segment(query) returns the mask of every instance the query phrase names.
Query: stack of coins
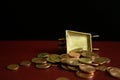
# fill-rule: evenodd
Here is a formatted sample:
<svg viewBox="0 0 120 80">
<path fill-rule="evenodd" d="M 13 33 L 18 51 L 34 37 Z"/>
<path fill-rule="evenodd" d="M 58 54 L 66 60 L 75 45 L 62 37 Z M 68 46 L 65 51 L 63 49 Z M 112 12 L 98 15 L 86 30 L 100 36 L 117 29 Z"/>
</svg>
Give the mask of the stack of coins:
<svg viewBox="0 0 120 80">
<path fill-rule="evenodd" d="M 79 71 L 76 72 L 76 74 L 78 77 L 85 78 L 93 78 L 94 76 L 94 72 L 96 71 L 95 67 L 94 67 L 90 65 L 84 64 L 80 64 L 79 67 Z"/>
<path fill-rule="evenodd" d="M 47 59 L 49 56 L 49 54 L 47 53 L 39 53 L 36 58 L 35 56 L 32 60 L 33 63 L 35 63 L 35 67 L 41 69 L 45 69 L 50 67 L 51 65 L 51 63 L 48 63 Z"/>
<path fill-rule="evenodd" d="M 81 71 L 77 71 L 76 73 L 77 77 L 83 78 L 90 79 L 94 77 L 94 74 L 91 74 L 85 73 Z"/>
</svg>

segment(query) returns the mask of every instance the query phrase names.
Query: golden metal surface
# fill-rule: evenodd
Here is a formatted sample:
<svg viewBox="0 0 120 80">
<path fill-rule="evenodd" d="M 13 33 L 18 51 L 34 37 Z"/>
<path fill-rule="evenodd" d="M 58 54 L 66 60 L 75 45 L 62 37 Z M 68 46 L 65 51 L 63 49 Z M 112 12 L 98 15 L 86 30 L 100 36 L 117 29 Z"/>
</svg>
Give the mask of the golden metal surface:
<svg viewBox="0 0 120 80">
<path fill-rule="evenodd" d="M 56 80 L 71 80 L 69 78 L 65 77 L 60 77 L 56 78 Z"/>
<path fill-rule="evenodd" d="M 25 60 L 21 62 L 20 63 L 21 66 L 25 66 L 29 67 L 31 65 L 31 61 L 27 60 Z"/>
<path fill-rule="evenodd" d="M 92 38 L 90 33 L 78 32 L 79 31 L 66 30 L 66 39 L 67 53 L 68 53 L 72 50 L 80 48 L 84 49 L 82 50 L 92 51 Z"/>
<path fill-rule="evenodd" d="M 101 49 L 99 48 L 94 48 L 91 50 L 96 50 L 97 51 Z"/>
<path fill-rule="evenodd" d="M 100 35 L 94 35 L 91 37 L 95 38 L 96 37 L 100 37 Z"/>
<path fill-rule="evenodd" d="M 17 64 L 9 64 L 7 67 L 7 69 L 12 70 L 18 70 L 20 66 Z"/>
</svg>

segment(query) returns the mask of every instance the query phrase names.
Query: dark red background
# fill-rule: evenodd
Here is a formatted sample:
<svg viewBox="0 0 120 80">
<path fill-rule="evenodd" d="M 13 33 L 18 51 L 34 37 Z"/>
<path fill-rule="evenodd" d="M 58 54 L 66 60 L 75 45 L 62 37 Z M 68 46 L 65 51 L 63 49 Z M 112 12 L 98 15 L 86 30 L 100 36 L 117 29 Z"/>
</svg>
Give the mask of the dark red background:
<svg viewBox="0 0 120 80">
<path fill-rule="evenodd" d="M 35 41 L 30 40 L 22 41 L 18 40 L 20 41 L 0 41 L 0 80 L 54 80 L 58 77 L 62 76 L 63 77 L 67 77 L 71 80 L 86 80 L 81 78 L 76 77 L 75 73 L 70 71 L 63 70 L 62 68 L 56 67 L 51 67 L 47 69 L 42 69 L 44 70 L 34 68 L 34 67 L 33 63 L 30 67 L 22 67 L 22 66 L 16 71 L 10 71 L 6 69 L 6 66 L 9 64 L 15 63 L 19 63 L 23 60 L 31 60 L 34 56 L 35 58 L 37 54 L 43 52 L 55 53 L 59 53 L 58 50 L 58 42 L 57 40 L 45 41 L 40 40 L 38 41 L 33 40 Z M 115 42 L 109 41 L 93 41 L 93 47 L 96 48 L 94 47 L 100 48 L 100 51 L 95 52 L 97 53 L 101 56 L 107 57 L 111 59 L 111 63 L 107 64 L 110 66 L 114 66 L 119 67 L 120 65 L 119 61 L 120 61 L 120 42 L 114 41 Z M 91 80 L 117 80 L 117 79 L 110 76 L 105 72 L 97 71 L 96 70 L 94 78 Z"/>
</svg>

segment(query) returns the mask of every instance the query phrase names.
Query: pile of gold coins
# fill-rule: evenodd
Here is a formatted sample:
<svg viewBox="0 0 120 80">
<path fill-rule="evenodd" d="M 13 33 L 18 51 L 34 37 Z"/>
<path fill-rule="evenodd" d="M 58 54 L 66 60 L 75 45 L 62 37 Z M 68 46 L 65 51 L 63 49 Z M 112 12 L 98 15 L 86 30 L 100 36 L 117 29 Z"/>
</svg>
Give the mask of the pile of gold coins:
<svg viewBox="0 0 120 80">
<path fill-rule="evenodd" d="M 86 78 L 90 79 L 94 77 L 95 73 L 97 70 L 104 71 L 108 73 L 112 76 L 116 78 L 119 78 L 120 80 L 120 68 L 108 66 L 104 65 L 107 64 L 111 62 L 111 59 L 110 59 L 106 57 L 102 57 L 97 54 L 93 52 L 87 51 L 80 49 L 76 49 L 74 50 L 73 50 L 68 53 L 59 54 L 53 53 L 42 53 L 36 54 L 38 55 L 30 60 L 32 61 L 23 61 L 18 64 L 11 64 L 7 66 L 7 69 L 12 70 L 18 70 L 21 64 L 21 66 L 24 66 L 28 67 L 32 64 L 30 63 L 34 63 L 36 68 L 41 69 L 46 69 L 50 67 L 55 66 L 62 68 L 65 70 L 71 71 L 75 72 L 76 76 L 80 78 Z"/>
</svg>

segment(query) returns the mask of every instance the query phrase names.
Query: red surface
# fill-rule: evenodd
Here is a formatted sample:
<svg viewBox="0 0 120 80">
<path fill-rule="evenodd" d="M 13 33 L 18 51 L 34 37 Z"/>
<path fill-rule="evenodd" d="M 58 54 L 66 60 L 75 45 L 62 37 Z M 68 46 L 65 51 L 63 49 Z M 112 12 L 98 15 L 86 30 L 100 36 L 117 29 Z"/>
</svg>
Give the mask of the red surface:
<svg viewBox="0 0 120 80">
<path fill-rule="evenodd" d="M 9 64 L 15 63 L 19 63 L 23 60 L 31 60 L 34 56 L 35 58 L 37 54 L 42 52 L 57 53 L 58 51 L 58 41 L 0 41 L 0 80 L 54 80 L 58 77 L 63 76 L 63 77 L 67 77 L 71 80 L 85 80 L 87 79 L 77 78 L 74 72 L 64 70 L 58 67 L 51 67 L 47 69 L 36 69 L 33 64 L 29 67 L 22 67 L 22 66 L 16 71 L 10 71 L 6 69 L 6 66 Z M 101 56 L 107 57 L 111 59 L 111 63 L 108 65 L 111 66 L 120 67 L 120 42 L 104 41 L 99 42 L 101 41 L 95 42 L 94 40 L 93 45 L 93 47 L 101 48 L 99 49 L 101 50 L 96 52 Z M 97 71 L 96 70 L 94 78 L 91 80 L 117 80 L 117 79 L 110 76 L 105 72 Z"/>
</svg>

